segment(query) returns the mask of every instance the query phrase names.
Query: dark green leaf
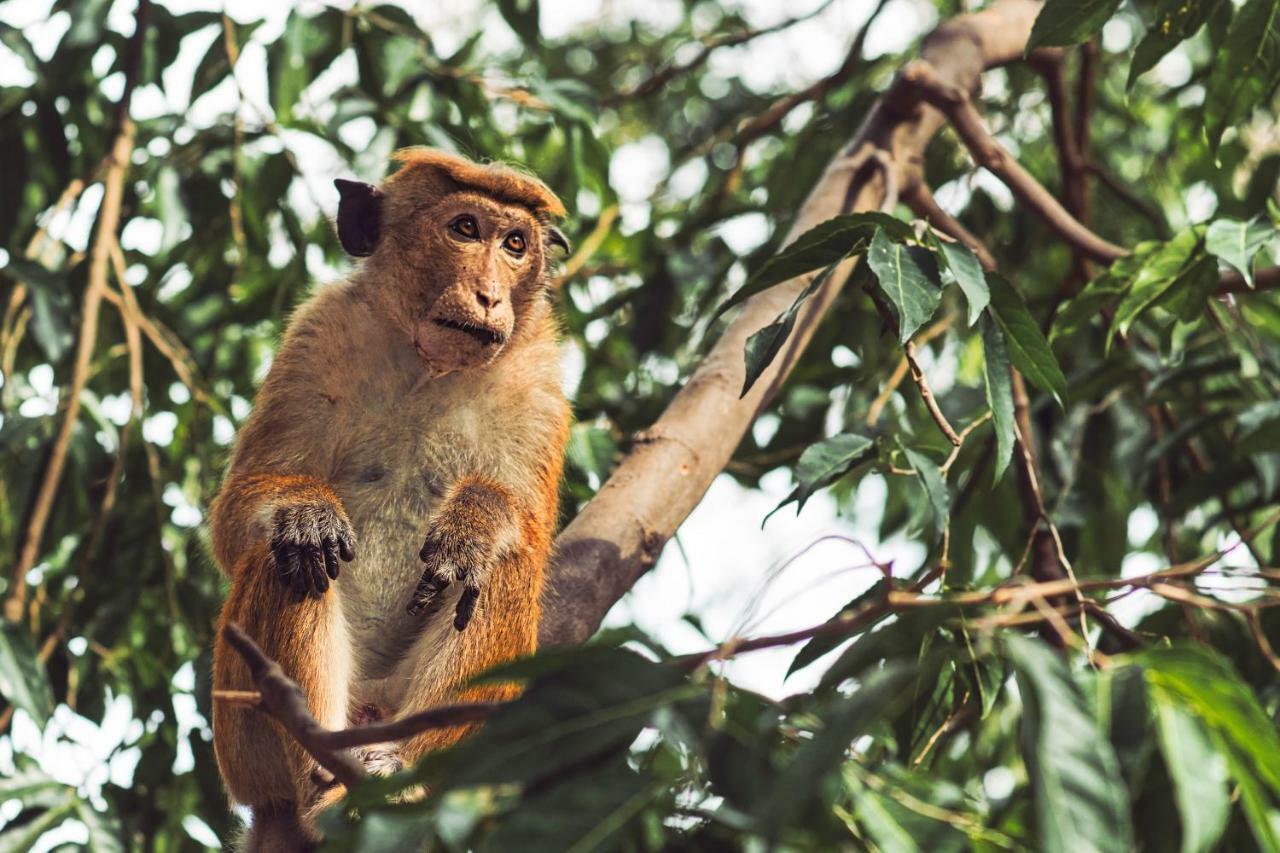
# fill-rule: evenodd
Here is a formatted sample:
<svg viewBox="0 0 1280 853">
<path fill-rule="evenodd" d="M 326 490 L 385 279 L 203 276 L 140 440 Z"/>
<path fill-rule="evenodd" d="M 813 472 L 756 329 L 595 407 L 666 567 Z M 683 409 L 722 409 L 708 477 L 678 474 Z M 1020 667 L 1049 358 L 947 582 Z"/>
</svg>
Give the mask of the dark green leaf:
<svg viewBox="0 0 1280 853">
<path fill-rule="evenodd" d="M 903 450 L 923 487 L 932 513 L 935 531 L 940 535 L 949 523 L 949 497 L 946 484 L 939 467 L 928 456 L 904 446 Z"/>
<path fill-rule="evenodd" d="M 996 443 L 996 455 L 993 480 L 999 481 L 1011 459 L 1015 441 L 1014 418 L 1014 407 L 1009 358 L 1003 334 L 997 322 L 989 317 L 984 317 L 981 322 L 981 330 L 984 353 L 984 382 L 988 404 L 991 410 Z"/>
<path fill-rule="evenodd" d="M 1037 17 L 1026 47 L 1027 54 L 1038 47 L 1053 46 L 1070 46 L 1087 40 L 1102 29 L 1120 5 L 1120 0 L 1047 0 Z"/>
<path fill-rule="evenodd" d="M 809 640 L 796 655 L 787 671 L 788 676 L 812 663 L 855 635 L 836 636 L 819 634 Z M 837 620 L 868 608 L 875 602 L 883 600 L 892 585 L 890 579 L 882 578 L 843 607 L 832 619 Z M 869 630 L 888 613 L 887 608 L 880 616 L 868 620 L 864 630 Z"/>
<path fill-rule="evenodd" d="M 778 254 L 768 260 L 752 278 L 717 309 L 713 315 L 713 321 L 726 311 L 758 293 L 811 271 L 835 264 L 848 256 L 864 251 L 878 229 L 884 229 L 897 240 L 910 239 L 913 235 L 910 226 L 885 214 L 874 212 L 864 212 L 834 217 L 805 232 Z"/>
<path fill-rule="evenodd" d="M 1199 279 L 1197 264 L 1203 257 L 1203 245 L 1200 235 L 1193 229 L 1179 234 L 1147 257 L 1134 276 L 1131 284 L 1116 310 L 1111 329 L 1111 338 L 1116 334 L 1126 334 L 1134 321 L 1145 311 L 1179 289 L 1188 286 Z"/>
<path fill-rule="evenodd" d="M 1062 658 L 1044 643 L 1010 635 L 1005 644 L 1014 667 L 1023 704 L 1022 727 L 1023 752 L 1034 787 L 1039 849 L 1052 853 L 1072 853 L 1083 850 L 1124 853 L 1133 849 L 1128 798 L 1113 749 L 1100 730 L 1093 713 Z"/>
<path fill-rule="evenodd" d="M 996 273 L 989 273 L 987 279 L 992 299 L 991 307 L 1003 333 L 1010 359 L 1023 375 L 1038 388 L 1052 395 L 1059 405 L 1065 407 L 1066 379 L 1038 325 L 1027 309 L 1021 297 L 1006 278 Z"/>
<path fill-rule="evenodd" d="M 801 455 L 794 472 L 798 485 L 798 512 L 814 492 L 834 482 L 845 474 L 858 462 L 864 458 L 873 445 L 873 439 L 856 433 L 842 433 L 809 446 Z"/>
<path fill-rule="evenodd" d="M 0 697 L 29 714 L 42 729 L 52 713 L 53 703 L 51 692 L 42 667 L 37 658 L 30 634 L 23 625 L 7 620 L 0 621 Z"/>
<path fill-rule="evenodd" d="M 755 383 L 778 355 L 793 329 L 799 309 L 810 296 L 823 285 L 838 265 L 838 260 L 816 277 L 798 296 L 791 306 L 772 323 L 754 332 L 745 343 L 745 374 L 741 396 L 745 397 Z"/>
<path fill-rule="evenodd" d="M 880 288 L 897 313 L 899 340 L 904 343 L 926 322 L 934 315 L 941 298 L 940 279 L 934 255 L 923 247 L 909 246 L 893 241 L 886 231 L 882 229 L 876 232 L 867 251 L 867 262 L 879 281 Z"/>
<path fill-rule="evenodd" d="M 498 0 L 497 5 L 500 12 L 508 24 L 524 43 L 528 47 L 536 47 L 539 40 L 539 0 Z"/>
<path fill-rule="evenodd" d="M 1234 13 L 1226 39 L 1218 58 L 1213 64 L 1204 105 L 1206 133 L 1211 146 L 1216 151 L 1224 130 L 1245 122 L 1254 108 L 1262 104 L 1280 81 L 1280 0 L 1249 0 Z"/>
</svg>

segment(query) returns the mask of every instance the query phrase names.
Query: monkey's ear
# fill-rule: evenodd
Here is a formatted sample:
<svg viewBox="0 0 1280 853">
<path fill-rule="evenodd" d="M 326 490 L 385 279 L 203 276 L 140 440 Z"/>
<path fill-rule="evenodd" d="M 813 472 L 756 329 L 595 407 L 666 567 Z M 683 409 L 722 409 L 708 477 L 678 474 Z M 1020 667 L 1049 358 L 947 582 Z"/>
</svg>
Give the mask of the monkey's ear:
<svg viewBox="0 0 1280 853">
<path fill-rule="evenodd" d="M 340 179 L 336 179 L 334 183 L 340 195 L 340 200 L 337 218 L 337 229 L 340 242 L 346 252 L 355 257 L 367 257 L 373 253 L 380 234 L 380 213 L 383 194 L 375 187 L 365 183 Z"/>
<path fill-rule="evenodd" d="M 546 227 L 545 241 L 548 246 L 555 246 L 560 248 L 565 256 L 571 254 L 571 247 L 567 238 L 560 229 L 553 226 Z"/>
</svg>

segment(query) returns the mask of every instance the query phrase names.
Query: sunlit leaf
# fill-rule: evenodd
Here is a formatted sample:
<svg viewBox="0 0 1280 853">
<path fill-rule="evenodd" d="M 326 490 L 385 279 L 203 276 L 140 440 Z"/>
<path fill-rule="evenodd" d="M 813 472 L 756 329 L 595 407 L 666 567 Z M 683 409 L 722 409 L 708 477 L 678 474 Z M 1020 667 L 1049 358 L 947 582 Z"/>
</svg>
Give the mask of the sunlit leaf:
<svg viewBox="0 0 1280 853">
<path fill-rule="evenodd" d="M 1205 234 L 1205 249 L 1211 254 L 1216 256 L 1240 272 L 1249 286 L 1254 287 L 1253 263 L 1256 256 L 1268 242 L 1277 236 L 1277 228 L 1262 217 L 1258 216 L 1246 222 L 1228 219 L 1218 219 L 1210 224 Z"/>
<path fill-rule="evenodd" d="M 1158 727 L 1161 749 L 1175 789 L 1183 836 L 1182 851 L 1188 853 L 1210 850 L 1217 842 L 1226 826 L 1231 806 L 1227 782 L 1226 760 L 1217 752 L 1203 723 L 1182 707 L 1157 696 L 1152 704 Z"/>
<path fill-rule="evenodd" d="M 1038 14 L 1026 47 L 1027 53 L 1039 47 L 1052 46 L 1069 46 L 1087 40 L 1100 30 L 1120 5 L 1120 0 L 1048 0 Z"/>
</svg>

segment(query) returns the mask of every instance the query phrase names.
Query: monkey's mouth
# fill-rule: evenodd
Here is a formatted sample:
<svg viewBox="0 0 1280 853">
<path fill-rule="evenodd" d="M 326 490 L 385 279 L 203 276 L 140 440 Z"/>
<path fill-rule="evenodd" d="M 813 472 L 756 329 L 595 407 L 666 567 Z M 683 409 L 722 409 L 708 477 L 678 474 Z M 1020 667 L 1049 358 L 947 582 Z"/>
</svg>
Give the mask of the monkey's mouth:
<svg viewBox="0 0 1280 853">
<path fill-rule="evenodd" d="M 460 321 L 442 317 L 437 317 L 432 320 L 437 325 L 467 334 L 487 347 L 505 343 L 507 335 L 502 331 L 466 321 Z"/>
</svg>

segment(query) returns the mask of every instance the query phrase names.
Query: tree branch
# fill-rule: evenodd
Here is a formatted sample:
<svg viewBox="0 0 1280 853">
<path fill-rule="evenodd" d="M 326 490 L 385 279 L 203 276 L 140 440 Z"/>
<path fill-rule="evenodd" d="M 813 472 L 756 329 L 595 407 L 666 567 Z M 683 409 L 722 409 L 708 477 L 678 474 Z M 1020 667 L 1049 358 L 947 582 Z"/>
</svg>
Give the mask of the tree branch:
<svg viewBox="0 0 1280 853">
<path fill-rule="evenodd" d="M 560 535 L 548 585 L 548 601 L 539 630 L 542 645 L 579 642 L 592 635 L 609 609 L 655 562 L 664 543 L 689 514 L 730 459 L 743 434 L 780 387 L 853 268 L 853 260 L 846 261 L 800 309 L 794 330 L 782 351 L 746 396 L 739 398 L 744 372 L 743 351 L 746 339 L 786 310 L 813 278 L 807 274 L 748 299 L 701 365 L 697 368 L 648 433 L 649 440 L 635 443 L 600 491 Z M 884 200 L 886 183 L 880 169 L 862 171 L 855 168 L 877 149 L 887 152 L 902 188 L 914 185 L 926 145 L 945 121 L 942 112 L 912 97 L 913 83 L 901 76 L 875 106 L 854 138 L 831 163 L 796 217 L 784 245 L 816 225 L 845 210 L 877 210 Z M 975 87 L 984 69 L 1019 59 L 1040 6 L 1035 0 L 998 0 L 984 10 L 947 20 L 925 40 L 920 54 L 938 76 L 965 92 Z"/>
</svg>

